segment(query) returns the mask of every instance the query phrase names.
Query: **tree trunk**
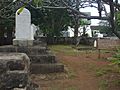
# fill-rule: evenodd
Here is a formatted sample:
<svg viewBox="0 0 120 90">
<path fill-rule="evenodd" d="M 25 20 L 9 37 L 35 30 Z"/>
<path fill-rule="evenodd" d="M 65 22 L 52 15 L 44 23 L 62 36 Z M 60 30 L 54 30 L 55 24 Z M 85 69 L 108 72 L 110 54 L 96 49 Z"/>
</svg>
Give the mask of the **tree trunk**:
<svg viewBox="0 0 120 90">
<path fill-rule="evenodd" d="M 113 0 L 109 0 L 110 8 L 110 22 L 113 34 L 114 33 L 120 40 L 120 34 L 115 27 L 114 14 L 115 12 L 114 7 Z"/>
<path fill-rule="evenodd" d="M 79 22 L 78 24 L 79 20 L 80 19 L 77 19 L 74 30 L 74 44 L 78 43 L 77 42 L 78 34 Z"/>
<path fill-rule="evenodd" d="M 75 26 L 74 30 L 75 28 L 74 35 L 74 43 L 77 44 L 78 33 L 79 23 L 79 19 L 78 15 L 75 15 Z M 80 11 L 79 10 L 79 0 L 76 0 L 76 10 Z"/>
<path fill-rule="evenodd" d="M 83 35 L 84 37 L 86 33 L 86 29 L 84 25 L 83 27 Z"/>
<path fill-rule="evenodd" d="M 79 26 L 76 24 L 75 26 L 74 37 L 77 38 L 78 36 L 78 30 Z"/>
<path fill-rule="evenodd" d="M 7 31 L 7 39 L 6 37 L 7 41 L 6 44 L 9 44 L 7 45 L 12 44 L 12 42 L 13 36 L 12 38 L 13 27 L 12 29 L 11 25 Z"/>
</svg>

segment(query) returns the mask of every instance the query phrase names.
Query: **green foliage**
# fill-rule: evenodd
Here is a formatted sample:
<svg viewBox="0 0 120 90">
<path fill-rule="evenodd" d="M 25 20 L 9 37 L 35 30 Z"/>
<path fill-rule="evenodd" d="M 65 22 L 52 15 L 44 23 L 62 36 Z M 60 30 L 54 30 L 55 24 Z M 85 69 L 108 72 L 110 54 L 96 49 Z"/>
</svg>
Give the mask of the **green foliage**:
<svg viewBox="0 0 120 90">
<path fill-rule="evenodd" d="M 90 24 L 88 20 L 82 19 L 80 19 L 80 26 L 89 25 Z"/>
<path fill-rule="evenodd" d="M 79 25 L 77 26 L 83 26 L 91 24 L 90 23 L 88 20 L 84 19 L 79 19 Z M 69 26 L 72 26 L 70 27 L 75 28 L 76 22 L 72 19 L 71 18 Z"/>
<path fill-rule="evenodd" d="M 61 52 L 65 54 L 65 55 L 76 56 L 78 53 L 78 51 L 74 49 L 70 46 L 66 45 L 53 45 L 49 47 L 54 53 L 58 53 Z"/>
<path fill-rule="evenodd" d="M 106 35 L 108 36 L 114 36 L 114 35 L 110 27 L 106 26 L 102 26 L 101 28 L 100 26 L 100 33 L 108 34 Z"/>
<path fill-rule="evenodd" d="M 116 30 L 119 31 L 120 31 L 120 11 L 119 11 L 115 13 L 115 22 Z"/>
<path fill-rule="evenodd" d="M 17 13 L 20 14 L 23 10 L 25 7 L 25 5 L 23 6 L 19 9 Z"/>
<path fill-rule="evenodd" d="M 33 0 L 34 5 L 37 6 L 37 7 L 42 5 L 43 4 L 43 0 Z"/>
<path fill-rule="evenodd" d="M 119 12 L 116 12 L 115 16 L 116 14 L 116 19 L 117 25 L 119 25 L 120 27 L 120 10 Z"/>
<path fill-rule="evenodd" d="M 101 80 L 99 86 L 100 86 L 99 90 L 107 90 L 108 84 L 109 83 L 105 80 Z"/>
<path fill-rule="evenodd" d="M 112 35 L 112 30 L 111 29 L 108 21 L 102 20 L 99 22 L 99 24 L 100 28 L 99 26 L 100 33 L 104 33 L 108 35 L 108 36 L 112 36 L 113 34 Z"/>
<path fill-rule="evenodd" d="M 96 71 L 96 76 L 99 76 L 97 77 L 102 76 L 107 73 L 107 71 L 103 69 L 100 69 Z"/>
<path fill-rule="evenodd" d="M 55 36 L 57 37 L 61 36 L 61 31 L 63 31 L 67 30 L 68 26 L 70 26 L 74 28 L 75 28 L 76 24 L 75 20 L 72 20 L 74 19 L 70 17 L 68 11 L 65 9 L 50 9 L 42 8 L 42 9 L 37 12 L 38 13 L 34 13 L 37 15 L 37 18 L 34 19 L 34 24 L 35 22 L 38 26 L 39 25 L 41 31 L 42 29 L 42 34 L 43 32 L 46 36 L 51 37 Z M 45 5 L 44 0 L 33 0 L 33 3 L 32 4 L 37 7 L 43 5 Z M 81 19 L 78 21 L 79 23 L 78 27 L 79 26 L 87 25 L 90 23 L 86 20 Z M 49 5 L 52 6 L 52 3 Z M 54 5 L 53 6 L 54 8 Z"/>
<path fill-rule="evenodd" d="M 44 34 L 44 35 L 48 37 L 52 37 L 56 36 L 57 37 L 61 36 L 61 31 L 67 30 L 67 27 L 70 22 L 70 18 L 68 13 L 66 9 L 52 9 L 46 8 L 42 8 L 38 10 L 35 10 L 37 11 L 32 10 L 32 15 L 33 19 L 32 17 L 32 22 L 40 27 L 40 32 Z M 44 1 L 45 0 L 33 0 L 32 5 L 37 6 L 35 7 L 39 7 L 45 4 Z"/>
<path fill-rule="evenodd" d="M 49 37 L 57 36 L 55 37 L 61 36 L 61 31 L 67 30 L 67 26 L 68 26 L 70 22 L 70 18 L 66 9 L 42 9 L 36 12 L 38 13 L 34 14 L 36 15 L 36 18 L 34 18 L 33 22 L 37 24 L 40 28 L 40 29 L 42 32 L 43 33 Z"/>
<path fill-rule="evenodd" d="M 110 65 L 117 65 L 119 69 L 120 67 L 120 49 L 118 49 L 116 54 L 114 55 L 112 61 L 111 59 L 112 64 Z"/>
</svg>

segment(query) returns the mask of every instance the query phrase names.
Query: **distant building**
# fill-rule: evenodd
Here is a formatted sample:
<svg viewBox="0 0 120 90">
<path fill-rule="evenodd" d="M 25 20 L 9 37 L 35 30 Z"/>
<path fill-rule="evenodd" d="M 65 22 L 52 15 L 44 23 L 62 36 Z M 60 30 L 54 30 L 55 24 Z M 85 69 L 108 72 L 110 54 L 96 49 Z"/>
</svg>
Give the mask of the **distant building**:
<svg viewBox="0 0 120 90">
<path fill-rule="evenodd" d="M 70 37 L 70 32 L 68 31 L 62 31 L 61 33 L 63 37 Z"/>
<path fill-rule="evenodd" d="M 86 29 L 86 34 L 88 34 L 88 37 L 92 37 L 92 32 L 90 27 L 91 23 L 91 20 L 85 19 L 81 19 L 85 22 L 86 22 L 87 25 L 84 25 Z M 69 32 L 69 37 L 74 37 L 74 28 L 72 28 L 69 26 L 67 31 Z M 78 29 L 78 36 L 82 36 L 83 32 L 83 26 L 80 26 Z M 91 12 L 82 12 L 88 15 L 89 16 L 91 16 Z"/>
<path fill-rule="evenodd" d="M 89 24 L 88 26 L 87 24 L 86 29 L 86 34 L 88 34 L 88 37 L 92 37 L 92 32 Z M 74 28 L 71 28 L 69 25 L 67 33 L 68 31 L 69 33 L 69 37 L 73 37 L 74 35 Z M 78 36 L 82 36 L 83 32 L 83 27 L 79 27 L 78 32 Z"/>
<path fill-rule="evenodd" d="M 90 26 L 90 27 L 92 31 L 92 36 L 95 37 L 101 38 L 104 37 L 104 36 L 105 35 L 100 33 L 100 28 L 103 26 Z"/>
</svg>

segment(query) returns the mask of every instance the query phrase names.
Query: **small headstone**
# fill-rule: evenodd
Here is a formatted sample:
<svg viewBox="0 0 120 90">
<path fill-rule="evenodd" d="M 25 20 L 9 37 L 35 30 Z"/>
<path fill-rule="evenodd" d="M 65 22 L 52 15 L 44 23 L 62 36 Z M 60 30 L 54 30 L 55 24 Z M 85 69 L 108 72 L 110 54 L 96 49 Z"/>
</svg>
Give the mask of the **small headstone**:
<svg viewBox="0 0 120 90">
<path fill-rule="evenodd" d="M 33 36 L 34 37 L 36 33 L 37 29 L 37 27 L 33 24 L 31 24 L 31 32 Z M 33 39 L 34 39 L 34 38 L 33 37 Z"/>
<path fill-rule="evenodd" d="M 16 15 L 16 22 L 15 35 L 15 39 L 13 41 L 13 45 L 22 46 L 31 46 L 33 43 L 34 38 L 34 34 L 32 30 L 31 29 L 31 14 L 29 10 L 25 8 L 24 8 L 22 12 L 20 13 L 19 14 L 19 9 L 17 10 Z"/>
<path fill-rule="evenodd" d="M 97 41 L 95 39 L 94 44 L 95 49 L 97 46 Z"/>
</svg>

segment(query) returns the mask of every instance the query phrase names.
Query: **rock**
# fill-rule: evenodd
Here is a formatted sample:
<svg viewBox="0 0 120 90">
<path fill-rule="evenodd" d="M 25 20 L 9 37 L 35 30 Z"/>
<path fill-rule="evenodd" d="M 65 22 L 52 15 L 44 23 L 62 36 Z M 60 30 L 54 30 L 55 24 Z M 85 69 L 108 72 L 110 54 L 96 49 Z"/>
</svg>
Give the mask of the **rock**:
<svg viewBox="0 0 120 90">
<path fill-rule="evenodd" d="M 17 88 L 25 88 L 25 87 L 29 85 L 30 81 L 30 76 L 29 78 L 30 72 L 30 60 L 26 54 L 22 53 L 0 53 L 0 90 L 12 89 Z M 26 89 L 22 89 L 24 90 Z"/>
<path fill-rule="evenodd" d="M 0 81 L 3 88 L 4 87 L 8 88 L 8 89 L 17 87 L 22 88 L 24 88 L 27 84 L 28 82 L 29 84 L 28 80 L 29 82 L 27 73 L 22 72 L 22 73 L 17 72 L 13 73 L 9 72 L 11 73 L 6 73 L 0 77 Z"/>
</svg>

